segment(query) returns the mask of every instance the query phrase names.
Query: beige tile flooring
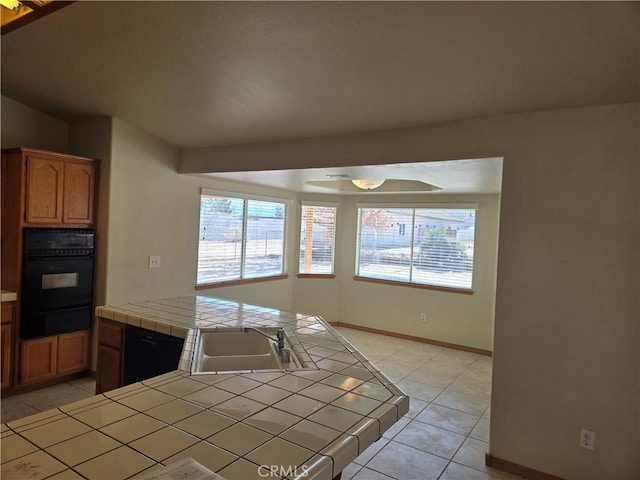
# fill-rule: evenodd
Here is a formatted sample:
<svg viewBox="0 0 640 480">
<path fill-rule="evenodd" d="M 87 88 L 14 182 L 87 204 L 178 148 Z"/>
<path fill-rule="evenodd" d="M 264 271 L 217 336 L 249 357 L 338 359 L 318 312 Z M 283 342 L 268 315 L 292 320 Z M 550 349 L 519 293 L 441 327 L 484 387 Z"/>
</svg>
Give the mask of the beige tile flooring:
<svg viewBox="0 0 640 480">
<path fill-rule="evenodd" d="M 484 466 L 484 456 L 488 449 L 492 358 L 466 352 L 340 327 L 339 331 L 404 391 L 411 397 L 410 411 L 374 444 L 343 470 L 342 480 L 406 480 L 436 478 L 443 480 L 518 479 L 518 477 Z M 69 382 L 5 398 L 0 403 L 3 423 L 92 396 L 95 389 L 95 381 L 89 378 L 81 378 Z"/>
<path fill-rule="evenodd" d="M 434 478 L 444 480 L 519 479 L 519 477 L 484 466 L 485 454 L 488 451 L 492 358 L 452 349 L 339 327 L 338 331 L 375 364 L 410 397 L 410 410 L 406 415 L 343 471 L 342 480 L 408 480 Z"/>
<path fill-rule="evenodd" d="M 43 411 L 90 397 L 95 394 L 95 380 L 88 377 L 83 377 L 71 381 L 20 394 L 0 399 L 1 422 L 5 423 Z"/>
</svg>

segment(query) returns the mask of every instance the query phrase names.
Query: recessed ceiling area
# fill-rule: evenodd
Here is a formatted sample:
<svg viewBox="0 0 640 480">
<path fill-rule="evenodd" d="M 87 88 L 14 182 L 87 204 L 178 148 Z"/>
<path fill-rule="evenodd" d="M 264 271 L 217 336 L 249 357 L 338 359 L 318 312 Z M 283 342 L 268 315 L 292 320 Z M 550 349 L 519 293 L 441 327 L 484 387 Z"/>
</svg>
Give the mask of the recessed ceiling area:
<svg viewBox="0 0 640 480">
<path fill-rule="evenodd" d="M 372 178 L 370 179 L 353 178 L 353 179 L 311 181 L 306 182 L 307 185 L 321 188 L 327 191 L 344 194 L 357 194 L 366 191 L 370 193 L 415 193 L 434 192 L 441 188 L 420 180 Z"/>
<path fill-rule="evenodd" d="M 213 173 L 206 176 L 236 182 L 240 182 L 298 192 L 350 195 L 364 193 L 385 194 L 396 193 L 460 194 L 497 193 L 501 191 L 503 158 L 474 159 L 361 166 L 332 168 L 321 168 Z M 351 184 L 351 179 L 387 179 L 383 185 L 370 191 L 358 189 Z"/>
</svg>

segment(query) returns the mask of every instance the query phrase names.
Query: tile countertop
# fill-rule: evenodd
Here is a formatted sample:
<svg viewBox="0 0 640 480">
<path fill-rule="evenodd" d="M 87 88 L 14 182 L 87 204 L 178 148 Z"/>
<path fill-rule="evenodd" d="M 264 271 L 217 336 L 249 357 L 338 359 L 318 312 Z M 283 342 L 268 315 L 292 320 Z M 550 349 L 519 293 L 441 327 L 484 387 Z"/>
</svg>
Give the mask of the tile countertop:
<svg viewBox="0 0 640 480">
<path fill-rule="evenodd" d="M 18 293 L 5 290 L 1 290 L 1 301 L 4 302 L 16 301 L 17 299 L 17 294 Z"/>
<path fill-rule="evenodd" d="M 408 411 L 409 398 L 335 330 L 317 316 L 291 313 L 271 308 L 200 295 L 193 295 L 124 305 L 97 307 L 96 316 L 186 338 L 179 370 L 114 390 L 71 404 L 1 425 L 2 478 L 100 479 L 143 478 L 167 463 L 190 457 L 228 480 L 269 478 L 331 480 Z M 196 328 L 243 326 L 283 327 L 312 368 L 296 371 L 241 372 L 191 375 L 189 371 Z"/>
</svg>

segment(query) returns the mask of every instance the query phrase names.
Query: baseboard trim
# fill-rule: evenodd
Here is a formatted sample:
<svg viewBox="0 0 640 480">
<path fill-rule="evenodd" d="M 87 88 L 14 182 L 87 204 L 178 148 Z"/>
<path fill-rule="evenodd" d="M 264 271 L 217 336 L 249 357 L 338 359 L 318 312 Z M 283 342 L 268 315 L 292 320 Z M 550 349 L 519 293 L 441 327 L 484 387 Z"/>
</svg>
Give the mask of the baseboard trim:
<svg viewBox="0 0 640 480">
<path fill-rule="evenodd" d="M 423 337 L 419 337 L 396 332 L 389 331 L 368 327 L 342 322 L 328 322 L 333 326 L 349 328 L 398 338 L 445 347 L 454 349 L 488 356 L 492 356 L 492 351 L 452 343 L 444 342 Z"/>
<path fill-rule="evenodd" d="M 562 478 L 521 465 L 493 456 L 487 452 L 485 455 L 485 464 L 493 468 L 514 474 L 521 477 L 524 477 L 528 480 L 564 480 Z"/>
</svg>

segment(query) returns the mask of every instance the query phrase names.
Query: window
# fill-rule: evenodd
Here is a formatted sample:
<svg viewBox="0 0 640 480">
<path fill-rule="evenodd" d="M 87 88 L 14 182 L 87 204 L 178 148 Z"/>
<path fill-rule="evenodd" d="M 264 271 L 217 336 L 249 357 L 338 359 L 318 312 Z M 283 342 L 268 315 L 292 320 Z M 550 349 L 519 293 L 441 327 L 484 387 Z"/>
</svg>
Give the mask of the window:
<svg viewBox="0 0 640 480">
<path fill-rule="evenodd" d="M 335 236 L 336 206 L 316 204 L 303 204 L 301 210 L 301 224 L 299 274 L 321 274 L 329 275 L 333 274 L 333 267 Z"/>
<path fill-rule="evenodd" d="M 376 208 L 358 207 L 359 229 L 356 268 L 356 275 L 363 277 L 460 289 L 472 289 L 475 222 L 476 208 Z"/>
<path fill-rule="evenodd" d="M 284 258 L 285 237 L 286 203 L 234 196 L 224 196 L 203 192 L 201 196 L 197 280 L 198 285 L 220 282 L 283 275 L 285 270 Z"/>
</svg>

